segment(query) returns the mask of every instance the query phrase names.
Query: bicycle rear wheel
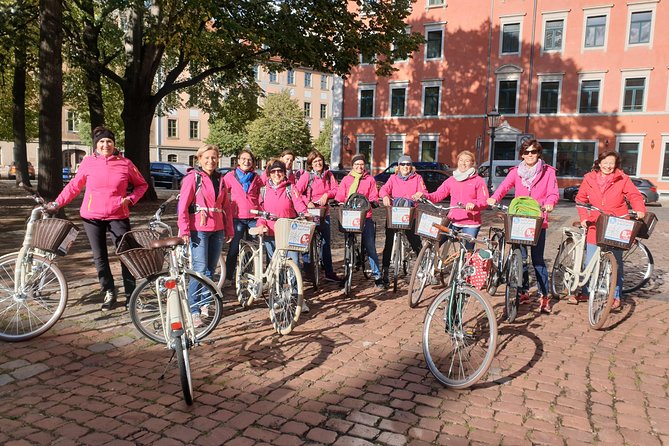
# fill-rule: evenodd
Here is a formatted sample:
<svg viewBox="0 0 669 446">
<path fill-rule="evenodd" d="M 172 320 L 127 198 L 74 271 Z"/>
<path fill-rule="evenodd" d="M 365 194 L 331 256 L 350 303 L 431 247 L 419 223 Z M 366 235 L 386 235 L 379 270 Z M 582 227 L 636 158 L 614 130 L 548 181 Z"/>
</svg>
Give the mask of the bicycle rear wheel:
<svg viewBox="0 0 669 446">
<path fill-rule="evenodd" d="M 212 281 L 218 286 L 219 290 L 223 290 L 224 285 L 226 278 L 226 269 L 225 256 L 221 252 L 217 265 L 216 269 L 212 278 Z"/>
<path fill-rule="evenodd" d="M 400 234 L 397 230 L 396 232 L 395 230 L 393 238 L 392 263 L 393 271 L 393 293 L 397 292 L 398 279 L 400 274 L 400 268 L 402 267 L 403 259 L 403 255 L 402 242 Z"/>
<path fill-rule="evenodd" d="M 318 291 L 320 284 L 321 252 L 321 247 L 322 239 L 320 233 L 315 230 L 314 235 L 312 242 L 310 246 L 310 260 L 313 270 L 313 276 L 312 281 L 314 290 Z"/>
<path fill-rule="evenodd" d="M 522 263 L 522 257 L 520 249 L 516 248 L 511 251 L 507 264 L 508 271 L 507 274 L 505 297 L 505 308 L 506 320 L 510 323 L 514 321 L 517 315 L 519 295 L 519 289 L 522 285 L 523 268 Z"/>
<path fill-rule="evenodd" d="M 60 269 L 46 257 L 33 253 L 25 256 L 22 267 L 26 272 L 25 281 L 16 292 L 15 274 L 19 252 L 4 255 L 0 260 L 0 340 L 14 342 L 29 340 L 43 334 L 55 324 L 64 312 L 68 297 L 67 283 Z"/>
<path fill-rule="evenodd" d="M 174 349 L 176 354 L 180 376 L 180 381 L 184 399 L 187 405 L 192 405 L 193 401 L 193 394 L 192 379 L 189 358 L 189 348 L 188 343 L 184 335 L 174 337 Z"/>
<path fill-rule="evenodd" d="M 647 284 L 654 270 L 654 261 L 651 251 L 641 241 L 637 240 L 630 249 L 623 253 L 623 266 L 624 270 L 623 293 L 629 293 L 638 290 Z"/>
<path fill-rule="evenodd" d="M 494 296 L 503 278 L 504 244 L 503 236 L 500 233 L 493 231 L 491 240 L 493 248 L 492 257 L 492 269 L 488 281 L 487 291 L 490 296 Z"/>
<path fill-rule="evenodd" d="M 146 337 L 158 343 L 166 344 L 163 328 L 164 318 L 160 311 L 161 305 L 164 314 L 166 307 L 168 289 L 165 286 L 165 281 L 172 277 L 166 271 L 157 275 L 151 276 L 138 284 L 129 301 L 129 309 L 131 320 L 140 333 Z M 195 328 L 196 338 L 201 340 L 213 331 L 221 319 L 222 313 L 222 301 L 218 291 L 213 283 L 200 274 L 190 271 L 185 271 L 186 284 L 181 288 L 183 292 L 188 292 L 190 283 L 193 283 L 194 297 L 191 312 L 200 313 L 201 319 L 205 324 L 201 327 Z"/>
<path fill-rule="evenodd" d="M 236 279 L 236 295 L 241 306 L 245 308 L 250 306 L 253 302 L 259 296 L 262 285 L 262 277 L 256 277 L 256 271 L 255 264 L 256 260 L 255 251 L 253 245 L 246 241 L 241 241 L 236 270 L 235 269 Z"/>
<path fill-rule="evenodd" d="M 617 262 L 612 252 L 602 252 L 600 256 L 600 261 L 599 268 L 594 271 L 591 277 L 589 285 L 590 293 L 588 303 L 588 311 L 589 321 L 591 328 L 598 330 L 602 328 L 610 312 L 614 300 L 616 284 Z"/>
<path fill-rule="evenodd" d="M 575 252 L 576 246 L 573 239 L 567 237 L 561 244 L 552 267 L 550 280 L 551 286 L 551 294 L 556 298 L 564 297 L 571 293 L 573 283 L 575 279 L 574 275 L 575 267 Z"/>
<path fill-rule="evenodd" d="M 303 301 L 303 286 L 302 277 L 299 269 L 292 259 L 285 259 L 285 263 L 279 267 L 279 270 L 273 284 L 269 288 L 268 302 L 270 309 L 270 319 L 276 331 L 282 335 L 286 335 L 290 333 L 297 323 L 301 312 Z"/>
<path fill-rule="evenodd" d="M 455 301 L 451 303 L 451 288 L 444 291 L 432 302 L 425 316 L 423 331 L 423 351 L 429 370 L 442 384 L 455 389 L 464 389 L 478 382 L 487 372 L 494 357 L 497 339 L 497 327 L 493 309 L 487 299 L 469 287 L 463 287 L 456 290 Z"/>
<path fill-rule="evenodd" d="M 355 240 L 353 236 L 349 234 L 346 234 L 345 244 L 344 263 L 344 292 L 347 297 L 349 297 L 351 292 L 352 281 L 352 277 L 355 263 L 355 250 L 354 246 Z"/>
<path fill-rule="evenodd" d="M 409 305 L 411 308 L 415 308 L 418 304 L 429 280 L 433 277 L 434 259 L 434 247 L 432 243 L 428 242 L 423 245 L 414 264 L 409 285 L 408 295 Z"/>
</svg>

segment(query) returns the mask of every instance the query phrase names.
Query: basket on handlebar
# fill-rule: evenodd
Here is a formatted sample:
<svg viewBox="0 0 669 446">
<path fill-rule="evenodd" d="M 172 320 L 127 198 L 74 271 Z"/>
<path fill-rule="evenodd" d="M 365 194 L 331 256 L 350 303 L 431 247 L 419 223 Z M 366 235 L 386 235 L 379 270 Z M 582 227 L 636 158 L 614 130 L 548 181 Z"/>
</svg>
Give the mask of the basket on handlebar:
<svg viewBox="0 0 669 446">
<path fill-rule="evenodd" d="M 390 207 L 386 207 L 386 227 L 392 229 L 410 229 L 412 225 L 412 220 L 414 209 L 413 207 L 399 206 L 394 206 Z"/>
<path fill-rule="evenodd" d="M 131 230 L 124 234 L 116 250 L 116 254 L 118 255 L 122 262 L 136 279 L 142 279 L 162 271 L 165 258 L 165 250 L 162 248 L 154 249 L 149 247 L 151 242 L 160 238 L 160 233 L 147 229 Z"/>
<path fill-rule="evenodd" d="M 448 218 L 436 212 L 429 212 L 419 208 L 416 215 L 416 222 L 414 228 L 414 233 L 419 236 L 435 240 L 441 239 L 444 235 L 432 225 L 437 224 L 444 226 L 448 226 Z"/>
<path fill-rule="evenodd" d="M 340 229 L 345 232 L 362 233 L 365 223 L 367 210 L 339 208 L 339 213 Z"/>
<path fill-rule="evenodd" d="M 317 208 L 308 208 L 308 212 L 312 217 L 314 223 L 319 225 L 321 221 L 325 216 L 327 208 L 325 207 L 319 207 Z"/>
<path fill-rule="evenodd" d="M 543 217 L 539 217 L 519 215 L 506 214 L 504 222 L 505 230 L 505 237 L 508 243 L 533 246 L 537 244 L 541 233 L 543 221 Z"/>
<path fill-rule="evenodd" d="M 634 242 L 636 236 L 642 225 L 641 221 L 615 217 L 604 214 L 600 214 L 596 222 L 596 243 L 600 246 L 610 247 L 627 250 L 631 247 Z"/>
<path fill-rule="evenodd" d="M 636 236 L 638 238 L 648 239 L 652 233 L 657 223 L 658 219 L 654 213 L 649 212 L 640 220 L 641 224 L 640 228 Z"/>
<path fill-rule="evenodd" d="M 302 252 L 307 252 L 309 248 L 311 240 L 313 236 L 316 225 L 310 221 L 279 218 L 274 227 L 276 250 L 286 250 Z"/>
<path fill-rule="evenodd" d="M 79 231 L 77 227 L 72 222 L 68 220 L 56 218 L 48 218 L 33 221 L 32 244 L 33 247 L 41 250 L 54 253 L 58 255 L 65 255 L 68 251 L 75 239 Z"/>
</svg>

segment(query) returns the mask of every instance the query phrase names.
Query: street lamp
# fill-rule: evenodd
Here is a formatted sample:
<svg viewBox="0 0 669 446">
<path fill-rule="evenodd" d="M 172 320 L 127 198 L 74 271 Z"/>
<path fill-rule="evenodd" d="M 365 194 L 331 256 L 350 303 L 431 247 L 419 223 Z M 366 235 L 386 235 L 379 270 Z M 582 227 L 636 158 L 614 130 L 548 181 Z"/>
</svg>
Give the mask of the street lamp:
<svg viewBox="0 0 669 446">
<path fill-rule="evenodd" d="M 493 161 L 494 144 L 495 136 L 495 129 L 499 126 L 501 115 L 494 109 L 487 114 L 487 118 L 488 126 L 491 130 L 490 137 L 489 161 L 488 186 L 489 191 L 493 190 L 492 189 Z"/>
</svg>

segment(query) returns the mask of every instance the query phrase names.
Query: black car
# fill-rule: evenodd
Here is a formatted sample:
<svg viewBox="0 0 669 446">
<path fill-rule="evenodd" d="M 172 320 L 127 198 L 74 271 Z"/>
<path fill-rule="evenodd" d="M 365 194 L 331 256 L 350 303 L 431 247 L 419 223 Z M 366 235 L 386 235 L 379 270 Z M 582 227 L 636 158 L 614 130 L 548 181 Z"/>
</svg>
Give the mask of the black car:
<svg viewBox="0 0 669 446">
<path fill-rule="evenodd" d="M 451 176 L 450 171 L 439 170 L 433 169 L 421 169 L 417 168 L 416 173 L 420 174 L 424 182 L 428 192 L 434 192 L 442 185 L 445 180 Z M 379 189 L 382 187 L 390 176 L 389 174 L 385 181 L 382 182 L 377 179 L 377 185 Z M 379 177 L 380 174 L 376 176 L 375 175 L 375 179 Z"/>
<path fill-rule="evenodd" d="M 631 180 L 643 197 L 646 204 L 651 203 L 656 203 L 659 199 L 659 195 L 657 191 L 657 187 L 649 180 L 641 178 L 631 178 Z M 563 189 L 563 198 L 566 200 L 575 201 L 576 196 L 580 187 L 580 184 L 572 186 L 568 186 Z"/>
<path fill-rule="evenodd" d="M 169 189 L 179 189 L 183 178 L 191 168 L 188 164 L 176 163 L 154 162 L 150 162 L 150 173 L 154 183 L 154 186 L 159 187 L 165 187 Z"/>
<path fill-rule="evenodd" d="M 345 170 L 330 170 L 330 171 L 334 176 L 338 184 L 339 183 L 340 183 L 347 174 L 348 176 L 349 171 Z"/>
<path fill-rule="evenodd" d="M 443 163 L 435 162 L 414 162 L 413 165 L 417 171 L 427 170 L 446 171 L 449 169 L 448 165 Z M 396 173 L 397 166 L 397 162 L 392 162 L 389 167 L 379 174 L 375 175 L 375 179 L 377 183 L 384 184 L 392 174 Z"/>
<path fill-rule="evenodd" d="M 221 168 L 217 168 L 217 171 L 221 174 L 219 175 L 224 176 L 229 172 L 233 170 L 233 168 L 231 167 L 219 167 Z"/>
</svg>

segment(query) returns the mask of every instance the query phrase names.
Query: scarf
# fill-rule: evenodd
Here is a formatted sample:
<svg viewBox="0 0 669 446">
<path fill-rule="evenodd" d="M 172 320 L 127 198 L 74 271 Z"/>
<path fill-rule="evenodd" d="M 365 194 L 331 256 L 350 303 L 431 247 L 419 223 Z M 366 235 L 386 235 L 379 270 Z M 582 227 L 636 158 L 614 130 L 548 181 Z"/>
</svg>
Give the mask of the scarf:
<svg viewBox="0 0 669 446">
<path fill-rule="evenodd" d="M 518 175 L 521 179 L 521 184 L 529 190 L 527 191 L 531 190 L 531 187 L 538 174 L 542 171 L 543 167 L 543 161 L 539 159 L 535 165 L 531 167 L 527 166 L 526 161 L 521 162 L 517 170 Z"/>
<path fill-rule="evenodd" d="M 615 171 L 610 174 L 606 175 L 602 175 L 601 172 L 597 172 L 596 179 L 597 179 L 597 183 L 601 191 L 603 192 L 609 187 L 612 182 L 614 177 Z"/>
<path fill-rule="evenodd" d="M 236 170 L 236 175 L 238 180 L 242 186 L 245 193 L 248 193 L 249 189 L 254 178 L 255 173 L 252 169 L 248 172 L 245 172 L 238 167 Z"/>
<path fill-rule="evenodd" d="M 416 172 L 411 172 L 406 176 L 402 176 L 402 174 L 398 172 L 397 175 L 402 181 L 406 181 L 412 177 L 415 173 Z"/>
<path fill-rule="evenodd" d="M 349 174 L 350 175 L 354 178 L 354 180 L 349 188 L 347 195 L 347 198 L 351 196 L 352 194 L 356 193 L 359 186 L 360 181 L 364 175 L 365 173 L 360 174 L 352 170 Z"/>
<path fill-rule="evenodd" d="M 454 177 L 456 181 L 460 182 L 465 180 L 471 177 L 476 173 L 476 169 L 472 167 L 467 170 L 463 172 L 460 171 L 456 169 L 453 173 L 453 177 Z"/>
</svg>

